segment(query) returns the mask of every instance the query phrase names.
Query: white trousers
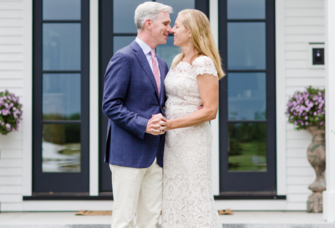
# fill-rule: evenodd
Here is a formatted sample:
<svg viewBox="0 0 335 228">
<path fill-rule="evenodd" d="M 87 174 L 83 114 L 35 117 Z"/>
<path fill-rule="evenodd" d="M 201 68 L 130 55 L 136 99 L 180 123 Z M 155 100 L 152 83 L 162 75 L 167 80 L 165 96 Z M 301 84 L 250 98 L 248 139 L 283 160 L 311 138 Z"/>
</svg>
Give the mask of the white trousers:
<svg viewBox="0 0 335 228">
<path fill-rule="evenodd" d="M 134 224 L 135 212 L 136 214 L 136 228 L 153 228 L 158 227 L 162 205 L 162 168 L 157 163 L 155 159 L 152 165 L 147 168 L 135 168 L 110 165 L 112 176 L 113 194 L 114 202 L 112 218 L 112 228 L 133 228 Z"/>
</svg>

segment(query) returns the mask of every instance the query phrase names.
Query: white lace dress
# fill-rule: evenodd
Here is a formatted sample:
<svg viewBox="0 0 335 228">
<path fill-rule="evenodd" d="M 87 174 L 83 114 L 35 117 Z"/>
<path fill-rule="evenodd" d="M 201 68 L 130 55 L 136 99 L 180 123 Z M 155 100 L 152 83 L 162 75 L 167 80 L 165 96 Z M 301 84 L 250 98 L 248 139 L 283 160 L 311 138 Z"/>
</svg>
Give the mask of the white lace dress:
<svg viewBox="0 0 335 228">
<path fill-rule="evenodd" d="M 212 137 L 210 123 L 206 122 L 195 126 L 171 130 L 166 133 L 166 138 L 164 156 L 163 179 L 163 197 L 162 228 L 216 228 L 223 227 L 219 224 L 218 217 L 218 213 L 214 207 L 214 201 L 211 186 L 211 151 Z M 208 56 L 201 56 L 192 61 L 192 65 L 185 62 L 181 62 L 176 66 L 170 70 L 165 80 L 165 86 L 167 98 L 166 105 L 166 115 L 167 119 L 174 119 L 186 116 L 197 111 L 202 102 L 200 97 L 197 80 L 197 75 L 206 74 L 210 74 L 217 77 L 217 72 L 213 62 Z"/>
</svg>

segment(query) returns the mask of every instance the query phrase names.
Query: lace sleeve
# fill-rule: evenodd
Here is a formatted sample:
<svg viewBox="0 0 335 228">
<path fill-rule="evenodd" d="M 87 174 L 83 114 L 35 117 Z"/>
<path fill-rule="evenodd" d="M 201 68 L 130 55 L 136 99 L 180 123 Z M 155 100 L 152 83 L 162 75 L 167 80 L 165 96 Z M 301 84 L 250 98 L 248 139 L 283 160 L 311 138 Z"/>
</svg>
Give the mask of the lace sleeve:
<svg viewBox="0 0 335 228">
<path fill-rule="evenodd" d="M 200 56 L 194 60 L 192 64 L 195 70 L 195 74 L 196 76 L 206 74 L 214 75 L 214 76 L 218 77 L 217 71 L 213 61 L 208 57 L 206 56 Z"/>
</svg>

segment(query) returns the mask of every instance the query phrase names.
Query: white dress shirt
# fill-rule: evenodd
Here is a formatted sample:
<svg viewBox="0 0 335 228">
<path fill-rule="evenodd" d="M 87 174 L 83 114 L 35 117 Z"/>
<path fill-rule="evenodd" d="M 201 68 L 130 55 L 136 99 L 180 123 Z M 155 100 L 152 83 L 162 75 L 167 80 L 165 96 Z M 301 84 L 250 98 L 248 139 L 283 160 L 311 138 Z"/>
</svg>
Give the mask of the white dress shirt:
<svg viewBox="0 0 335 228">
<path fill-rule="evenodd" d="M 148 45 L 144 42 L 138 38 L 136 37 L 135 41 L 138 43 L 145 55 L 152 71 L 153 73 L 152 58 L 152 57 L 150 53 L 152 49 L 151 49 L 149 45 Z M 159 69 L 159 64 L 156 56 L 156 60 L 158 68 Z M 159 72 L 159 84 L 160 82 L 160 69 Z"/>
</svg>

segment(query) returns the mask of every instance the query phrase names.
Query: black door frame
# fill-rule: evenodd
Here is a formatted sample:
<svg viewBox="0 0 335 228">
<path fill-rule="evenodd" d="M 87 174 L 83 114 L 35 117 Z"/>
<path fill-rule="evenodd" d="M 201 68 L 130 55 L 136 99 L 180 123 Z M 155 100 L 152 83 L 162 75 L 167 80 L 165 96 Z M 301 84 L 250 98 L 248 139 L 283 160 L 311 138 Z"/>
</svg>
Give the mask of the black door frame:
<svg viewBox="0 0 335 228">
<path fill-rule="evenodd" d="M 227 19 L 227 0 L 219 0 L 219 48 L 221 55 L 223 68 L 228 75 L 231 72 L 266 72 L 266 94 L 267 116 L 267 120 L 263 121 L 245 121 L 249 123 L 258 123 L 263 122 L 267 123 L 267 172 L 228 172 L 228 123 L 243 123 L 243 121 L 228 121 L 228 114 L 227 109 L 228 105 L 227 76 L 220 81 L 220 105 L 219 110 L 220 116 L 219 120 L 220 150 L 220 192 L 221 198 L 234 198 L 238 199 L 247 198 L 278 198 L 276 195 L 276 123 L 275 94 L 276 90 L 275 85 L 275 0 L 266 0 L 266 20 L 261 20 Z M 265 21 L 266 25 L 266 70 L 227 70 L 227 22 L 263 22 Z M 224 194 L 228 192 L 230 194 Z M 231 189 L 236 189 L 235 191 Z"/>
<path fill-rule="evenodd" d="M 89 189 L 89 91 L 89 4 L 89 0 L 81 0 L 81 20 L 43 20 L 43 0 L 34 0 L 33 3 L 33 87 L 33 173 L 33 193 L 44 192 L 83 192 L 88 193 Z M 81 124 L 81 173 L 42 173 L 42 124 L 57 124 L 74 123 Z M 81 120 L 77 121 L 42 121 L 42 87 L 43 86 L 42 77 L 43 73 L 81 73 Z M 63 70 L 59 71 L 53 70 L 44 71 L 42 67 L 43 55 L 42 56 L 43 42 L 43 30 L 42 32 L 43 23 L 81 23 L 81 70 L 77 71 L 67 71 Z"/>
<path fill-rule="evenodd" d="M 102 101 L 104 84 L 104 77 L 105 71 L 109 61 L 113 54 L 113 36 L 136 36 L 138 33 L 113 33 L 113 0 L 99 0 L 99 29 L 100 27 L 99 36 L 99 108 L 100 106 L 99 115 L 99 157 L 99 192 L 108 192 L 112 191 L 111 183 L 106 180 L 111 180 L 111 173 L 107 164 L 103 162 L 104 158 L 105 148 L 106 134 L 108 121 L 107 117 L 103 114 L 101 109 L 102 105 Z M 209 18 L 209 0 L 195 0 L 195 8 L 205 13 Z"/>
</svg>

